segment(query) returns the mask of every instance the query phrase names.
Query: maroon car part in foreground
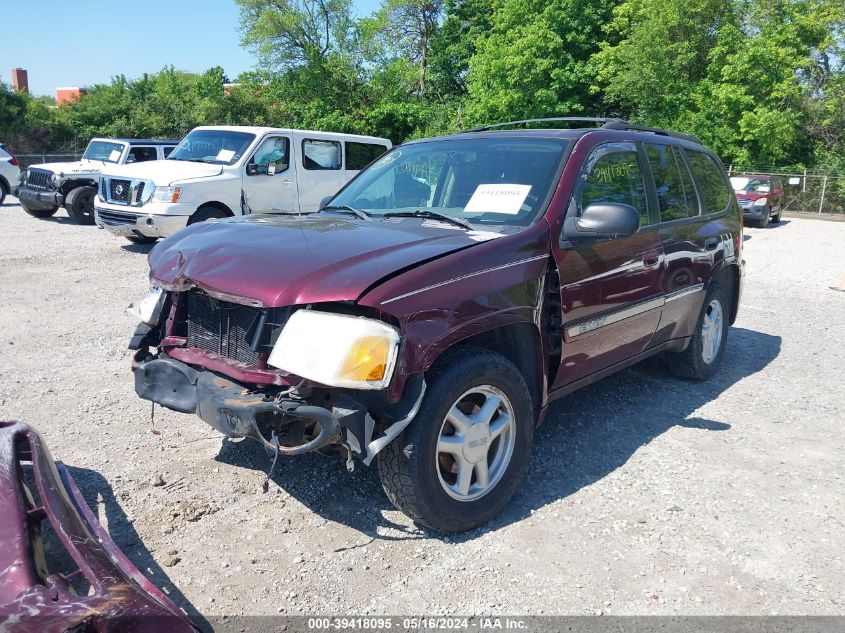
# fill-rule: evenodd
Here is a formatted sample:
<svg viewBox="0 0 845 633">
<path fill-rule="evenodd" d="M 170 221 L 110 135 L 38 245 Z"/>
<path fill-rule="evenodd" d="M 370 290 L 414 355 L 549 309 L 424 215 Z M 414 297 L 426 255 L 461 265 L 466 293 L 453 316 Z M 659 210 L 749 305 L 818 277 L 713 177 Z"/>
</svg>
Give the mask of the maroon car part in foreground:
<svg viewBox="0 0 845 633">
<path fill-rule="evenodd" d="M 64 465 L 53 461 L 40 435 L 27 424 L 0 420 L 0 576 L 0 631 L 7 633 L 108 633 L 192 633 L 196 631 L 182 611 L 135 567 L 118 548 L 94 516 Z M 43 520 L 47 520 L 78 569 L 70 575 L 51 573 L 41 538 Z M 82 575 L 92 588 L 88 595 L 78 595 L 71 585 L 77 575 Z M 25 483 L 24 468 L 31 464 L 35 487 L 32 491 Z"/>
<path fill-rule="evenodd" d="M 740 212 L 721 162 L 691 136 L 601 119 L 602 127 L 586 129 L 481 130 L 399 145 L 360 173 L 319 212 L 306 217 L 260 216 L 193 225 L 157 245 L 149 255 L 151 294 L 133 308 L 141 322 L 131 342 L 137 394 L 174 410 L 195 414 L 227 436 L 255 438 L 272 453 L 296 454 L 332 445 L 343 447 L 350 470 L 357 460 L 369 465 L 375 457 L 385 490 L 396 506 L 423 524 L 446 531 L 465 530 L 485 522 L 509 501 L 529 460 L 534 428 L 541 422 L 550 401 L 656 353 L 666 351 L 670 368 L 680 376 L 703 380 L 716 372 L 738 307 L 742 277 L 742 230 Z"/>
</svg>

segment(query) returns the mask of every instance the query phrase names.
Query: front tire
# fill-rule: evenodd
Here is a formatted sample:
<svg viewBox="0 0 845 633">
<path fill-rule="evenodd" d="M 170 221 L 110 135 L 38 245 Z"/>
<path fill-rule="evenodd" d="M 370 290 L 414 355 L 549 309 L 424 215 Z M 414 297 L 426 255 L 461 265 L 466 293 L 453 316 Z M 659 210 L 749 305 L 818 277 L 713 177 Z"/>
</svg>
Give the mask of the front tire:
<svg viewBox="0 0 845 633">
<path fill-rule="evenodd" d="M 88 186 L 89 187 L 78 187 L 70 191 L 66 196 L 64 205 L 71 219 L 76 223 L 82 225 L 94 225 L 94 200 L 97 192 L 96 188 Z"/>
<path fill-rule="evenodd" d="M 779 205 L 778 209 L 777 214 L 771 217 L 771 222 L 774 224 L 780 223 L 782 214 L 783 209 L 782 205 Z"/>
<path fill-rule="evenodd" d="M 58 210 L 58 206 L 46 209 L 33 209 L 28 207 L 23 201 L 19 202 L 26 213 L 33 217 L 40 218 L 45 218 L 53 216 Z"/>
<path fill-rule="evenodd" d="M 711 377 L 716 371 L 724 355 L 729 325 L 729 305 L 726 292 L 716 281 L 712 281 L 697 322 L 695 331 L 686 349 L 682 352 L 666 354 L 669 371 L 680 377 L 702 381 Z"/>
<path fill-rule="evenodd" d="M 190 225 L 212 219 L 220 219 L 230 217 L 227 213 L 215 207 L 209 206 L 202 206 L 190 218 L 187 225 Z"/>
<path fill-rule="evenodd" d="M 518 486 L 529 459 L 534 426 L 532 401 L 523 376 L 511 362 L 499 354 L 481 348 L 465 347 L 447 353 L 426 376 L 427 391 L 416 417 L 399 437 L 379 454 L 378 468 L 384 491 L 395 506 L 418 523 L 438 531 L 457 532 L 465 531 L 487 522 L 507 504 Z"/>
<path fill-rule="evenodd" d="M 152 244 L 156 242 L 158 238 L 157 237 L 153 237 L 141 235 L 126 235 L 126 239 L 132 243 L 140 245 Z"/>
<path fill-rule="evenodd" d="M 771 208 L 766 208 L 764 215 L 758 222 L 758 228 L 767 228 L 771 214 Z"/>
</svg>

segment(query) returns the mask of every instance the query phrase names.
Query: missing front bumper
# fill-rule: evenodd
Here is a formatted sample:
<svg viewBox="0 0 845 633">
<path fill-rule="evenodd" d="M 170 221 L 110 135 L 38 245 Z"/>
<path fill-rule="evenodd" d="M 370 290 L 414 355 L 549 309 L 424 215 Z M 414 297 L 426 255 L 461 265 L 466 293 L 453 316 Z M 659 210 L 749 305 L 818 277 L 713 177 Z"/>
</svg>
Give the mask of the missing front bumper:
<svg viewBox="0 0 845 633">
<path fill-rule="evenodd" d="M 228 437 L 237 438 L 247 437 L 259 441 L 271 455 L 276 449 L 273 439 L 274 433 L 279 441 L 279 453 L 293 455 L 314 451 L 332 444 L 343 444 L 352 455 L 369 465 L 376 454 L 397 437 L 416 415 L 425 392 L 425 385 L 421 375 L 409 381 L 410 387 L 404 399 L 396 405 L 377 403 L 368 407 L 346 393 L 330 394 L 330 406 L 320 406 L 306 399 L 264 391 L 253 391 L 249 386 L 228 379 L 209 371 L 199 371 L 164 354 L 152 359 L 146 359 L 146 352 L 142 350 L 136 353 L 133 364 L 136 392 L 140 397 L 177 411 L 196 414 L 209 425 Z M 375 407 L 386 427 L 377 433 L 375 421 L 367 410 Z M 373 398 L 373 393 L 361 396 Z"/>
</svg>

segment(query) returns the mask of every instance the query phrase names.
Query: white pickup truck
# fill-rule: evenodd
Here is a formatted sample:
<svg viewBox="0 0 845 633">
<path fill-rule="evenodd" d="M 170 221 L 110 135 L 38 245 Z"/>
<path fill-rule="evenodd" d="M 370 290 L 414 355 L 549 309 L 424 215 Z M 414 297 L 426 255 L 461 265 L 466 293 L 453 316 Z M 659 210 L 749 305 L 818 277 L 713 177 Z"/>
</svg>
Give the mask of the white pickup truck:
<svg viewBox="0 0 845 633">
<path fill-rule="evenodd" d="M 190 224 L 211 219 L 254 213 L 307 213 L 317 211 L 322 199 L 335 193 L 363 168 L 391 148 L 391 141 L 383 138 L 336 133 L 261 127 L 208 126 L 196 128 L 188 134 L 166 160 L 143 164 L 110 167 L 101 174 L 95 209 L 96 224 L 135 243 L 148 243 L 172 234 Z"/>
<path fill-rule="evenodd" d="M 94 200 L 101 171 L 114 165 L 138 163 L 163 159 L 177 146 L 177 140 L 103 138 L 94 138 L 89 143 L 80 161 L 37 164 L 31 166 L 23 172 L 20 182 L 12 191 L 28 214 L 39 219 L 54 215 L 60 207 L 64 206 L 72 220 L 79 224 L 94 224 Z"/>
</svg>

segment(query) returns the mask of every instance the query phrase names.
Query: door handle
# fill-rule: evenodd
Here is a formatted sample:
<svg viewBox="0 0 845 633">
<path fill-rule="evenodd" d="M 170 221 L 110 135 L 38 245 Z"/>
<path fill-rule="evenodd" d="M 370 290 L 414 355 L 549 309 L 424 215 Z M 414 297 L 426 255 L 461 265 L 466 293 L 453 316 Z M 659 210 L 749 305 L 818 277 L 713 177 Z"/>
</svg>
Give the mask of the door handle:
<svg viewBox="0 0 845 633">
<path fill-rule="evenodd" d="M 718 246 L 720 242 L 720 239 L 716 237 L 711 237 L 706 239 L 704 245 L 706 250 L 715 250 Z"/>
<path fill-rule="evenodd" d="M 659 251 L 655 250 L 650 250 L 643 253 L 642 258 L 643 265 L 648 268 L 652 268 L 656 267 L 659 263 L 660 259 L 660 255 Z"/>
</svg>

